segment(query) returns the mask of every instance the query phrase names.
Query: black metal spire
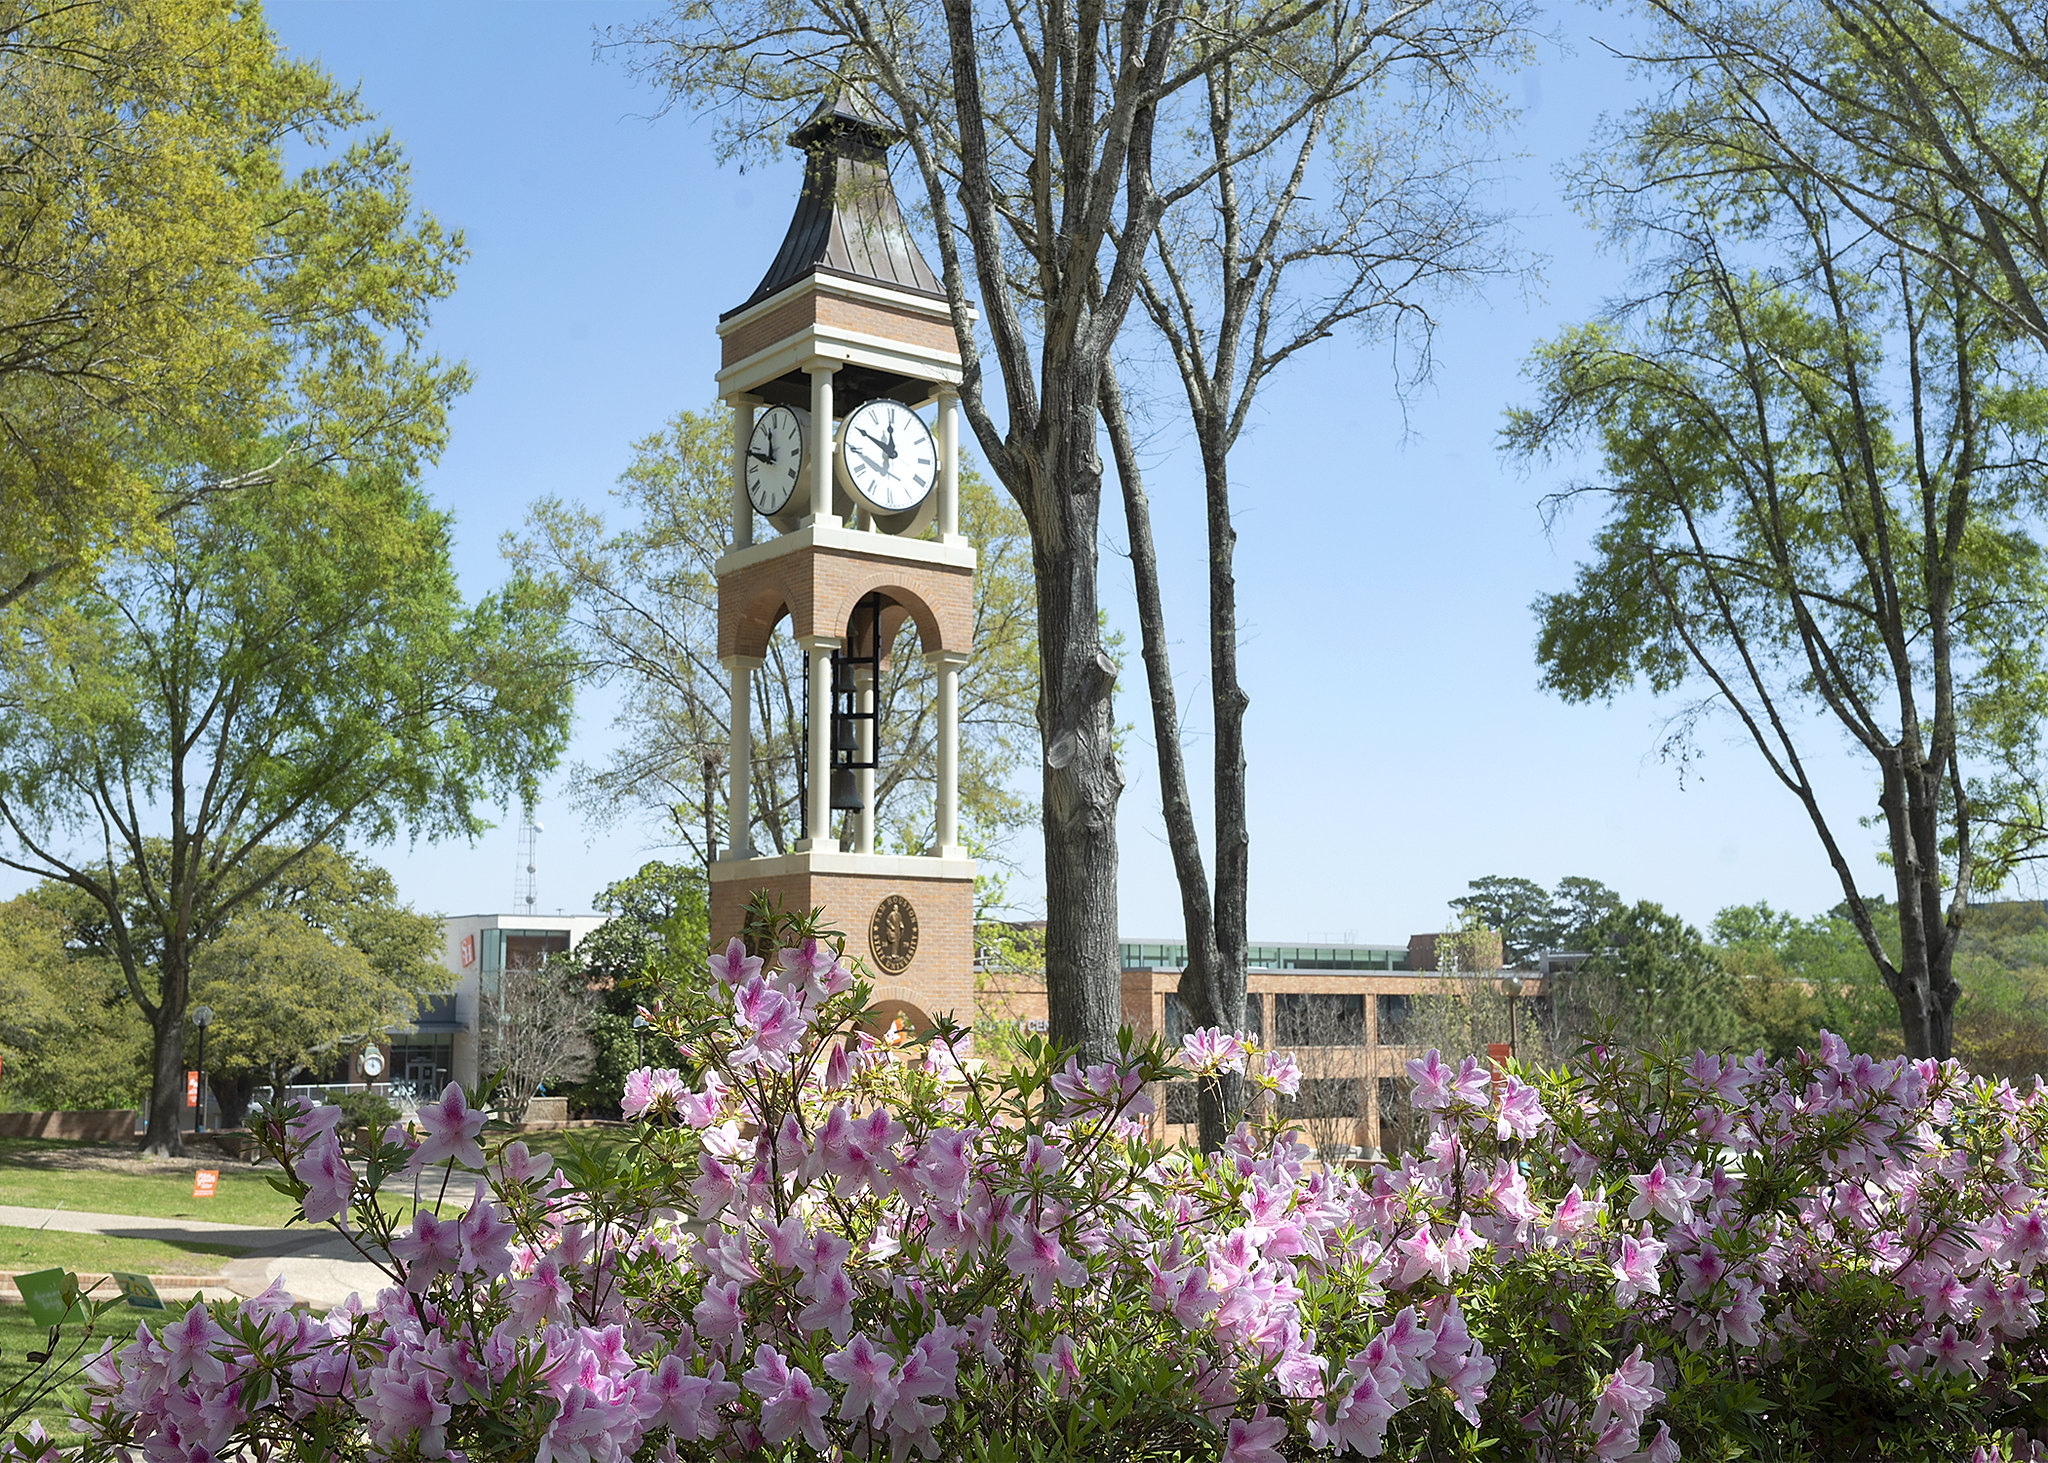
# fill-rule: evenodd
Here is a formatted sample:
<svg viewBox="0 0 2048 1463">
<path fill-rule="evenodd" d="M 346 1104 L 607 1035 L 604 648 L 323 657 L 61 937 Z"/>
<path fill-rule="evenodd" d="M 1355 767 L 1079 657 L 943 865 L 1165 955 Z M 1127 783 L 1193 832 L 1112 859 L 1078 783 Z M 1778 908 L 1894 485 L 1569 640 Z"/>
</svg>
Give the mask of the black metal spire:
<svg viewBox="0 0 2048 1463">
<path fill-rule="evenodd" d="M 788 141 L 808 156 L 803 184 L 787 233 L 767 273 L 739 310 L 744 310 L 816 272 L 861 279 L 916 293 L 941 296 L 941 284 L 920 254 L 902 216 L 889 176 L 886 150 L 903 135 L 876 111 L 856 86 L 837 86 Z"/>
</svg>

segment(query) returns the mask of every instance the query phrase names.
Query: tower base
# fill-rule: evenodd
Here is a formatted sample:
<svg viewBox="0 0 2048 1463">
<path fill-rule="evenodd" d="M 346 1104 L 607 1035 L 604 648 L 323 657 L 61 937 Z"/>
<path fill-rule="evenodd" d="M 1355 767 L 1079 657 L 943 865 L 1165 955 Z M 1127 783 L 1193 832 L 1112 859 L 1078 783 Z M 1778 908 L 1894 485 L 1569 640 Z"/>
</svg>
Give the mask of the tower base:
<svg viewBox="0 0 2048 1463">
<path fill-rule="evenodd" d="M 710 919 L 713 942 L 721 945 L 741 929 L 749 901 L 761 890 L 793 913 L 822 907 L 824 928 L 845 934 L 847 958 L 873 985 L 872 1001 L 885 1028 L 899 1014 L 911 1029 L 923 1028 L 942 1014 L 971 1029 L 976 1017 L 974 970 L 974 863 L 971 859 L 848 854 L 832 849 L 813 849 L 791 854 L 715 861 L 710 870 Z"/>
</svg>

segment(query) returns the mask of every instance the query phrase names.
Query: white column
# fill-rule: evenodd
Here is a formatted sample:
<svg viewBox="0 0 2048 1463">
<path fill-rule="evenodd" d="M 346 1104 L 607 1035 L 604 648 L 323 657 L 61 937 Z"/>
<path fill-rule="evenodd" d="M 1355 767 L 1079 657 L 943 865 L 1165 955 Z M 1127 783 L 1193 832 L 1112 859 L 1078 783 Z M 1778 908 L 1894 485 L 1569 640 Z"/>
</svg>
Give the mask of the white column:
<svg viewBox="0 0 2048 1463">
<path fill-rule="evenodd" d="M 811 636 L 799 641 L 809 657 L 809 695 L 810 717 L 804 837 L 797 843 L 797 851 L 816 849 L 837 851 L 836 841 L 830 837 L 831 722 L 832 700 L 829 654 L 841 644 L 835 636 Z"/>
<path fill-rule="evenodd" d="M 957 391 L 949 386 L 941 386 L 937 394 L 938 412 L 937 416 L 939 464 L 937 519 L 940 542 L 948 542 L 958 537 L 959 529 L 958 507 L 958 438 Z"/>
<path fill-rule="evenodd" d="M 759 398 L 748 395 L 737 395 L 729 400 L 733 411 L 732 430 L 732 550 L 748 547 L 752 541 L 753 510 L 746 482 L 749 445 Z"/>
<path fill-rule="evenodd" d="M 811 380 L 811 399 L 812 439 L 806 446 L 812 471 L 811 511 L 804 521 L 808 525 L 837 528 L 841 523 L 833 511 L 834 468 L 833 463 L 834 432 L 833 377 L 839 368 L 836 363 L 814 362 L 804 367 Z"/>
<path fill-rule="evenodd" d="M 724 659 L 730 678 L 731 706 L 729 720 L 730 727 L 727 859 L 744 859 L 752 856 L 750 794 L 751 756 L 751 671 L 763 664 L 762 658 L 733 656 Z"/>
<path fill-rule="evenodd" d="M 874 789 L 875 768 L 865 767 L 856 771 L 856 783 L 862 806 L 856 817 L 855 853 L 872 855 L 875 850 Z M 866 666 L 855 669 L 859 712 L 871 714 L 875 709 L 876 691 L 874 677 Z M 874 760 L 876 724 L 871 718 L 856 722 L 859 761 L 870 762 Z"/>
<path fill-rule="evenodd" d="M 936 805 L 936 855 L 943 858 L 959 857 L 958 816 L 958 773 L 959 751 L 958 706 L 958 675 L 966 660 L 965 654 L 957 651 L 936 651 L 926 655 L 927 662 L 934 668 L 937 680 L 938 761 Z"/>
</svg>

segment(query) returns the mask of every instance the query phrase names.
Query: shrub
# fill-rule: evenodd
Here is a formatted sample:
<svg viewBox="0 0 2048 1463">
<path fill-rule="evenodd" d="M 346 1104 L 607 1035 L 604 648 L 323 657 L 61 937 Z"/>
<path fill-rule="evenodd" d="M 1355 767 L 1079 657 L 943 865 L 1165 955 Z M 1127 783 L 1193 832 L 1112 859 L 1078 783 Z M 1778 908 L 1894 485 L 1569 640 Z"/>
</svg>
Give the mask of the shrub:
<svg viewBox="0 0 2048 1463">
<path fill-rule="evenodd" d="M 1366 1178 L 1312 1171 L 1286 1134 L 1251 1122 L 1206 1158 L 1147 1142 L 1148 1084 L 1240 1072 L 1253 1093 L 1287 1092 L 1298 1070 L 1241 1036 L 1194 1032 L 1175 1054 L 1126 1038 L 1114 1059 L 1086 1066 L 1029 1041 L 1002 1075 L 980 1070 L 953 1029 L 911 1048 L 853 1035 L 866 995 L 833 948 L 800 922 L 712 958 L 713 987 L 679 992 L 649 1016 L 701 1066 L 633 1073 L 624 1105 L 637 1127 L 624 1150 L 570 1146 L 559 1161 L 485 1136 L 485 1118 L 455 1086 L 419 1114 L 422 1131 L 355 1150 L 323 1107 L 266 1129 L 308 1219 L 340 1227 L 391 1277 L 387 1290 L 313 1319 L 278 1294 L 191 1311 L 87 1368 L 86 1458 L 272 1456 L 618 1463 L 623 1459 L 857 1457 L 1210 1459 L 1266 1463 L 1317 1452 L 1432 1459 L 2040 1458 L 2044 1363 L 2035 1279 L 2048 1252 L 2043 1092 L 1974 1080 L 1954 1065 L 1855 1058 L 1833 1039 L 1789 1062 L 1588 1052 L 1574 1068 L 1530 1079 L 1428 1056 L 1409 1065 L 1427 1147 Z M 378 1196 L 399 1174 L 476 1189 L 459 1219 L 421 1210 L 399 1231 Z"/>
<path fill-rule="evenodd" d="M 399 1112 L 385 1096 L 368 1092 L 357 1093 L 349 1092 L 336 1097 L 332 1103 L 343 1116 L 340 1121 L 348 1128 L 378 1133 L 398 1121 Z"/>
</svg>

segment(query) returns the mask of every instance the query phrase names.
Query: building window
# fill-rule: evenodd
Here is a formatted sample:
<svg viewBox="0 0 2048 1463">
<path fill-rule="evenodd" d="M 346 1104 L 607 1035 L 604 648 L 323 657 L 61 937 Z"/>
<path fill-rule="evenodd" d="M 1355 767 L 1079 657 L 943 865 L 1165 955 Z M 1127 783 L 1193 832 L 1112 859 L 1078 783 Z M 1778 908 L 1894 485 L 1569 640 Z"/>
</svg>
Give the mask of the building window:
<svg viewBox="0 0 2048 1463">
<path fill-rule="evenodd" d="M 392 1094 L 395 1098 L 408 1096 L 417 1101 L 429 1100 L 440 1093 L 452 1079 L 453 1049 L 452 1033 L 397 1033 L 391 1037 L 390 1058 L 387 1071 Z"/>
<path fill-rule="evenodd" d="M 1163 996 L 1162 1026 L 1161 1033 L 1169 1049 L 1177 1048 L 1188 1033 L 1196 1029 L 1177 993 L 1169 992 Z M 1254 1038 L 1260 1038 L 1264 1028 L 1264 994 L 1248 992 L 1246 999 L 1244 1031 Z"/>
<path fill-rule="evenodd" d="M 504 939 L 504 970 L 530 971 L 539 969 L 550 956 L 565 954 L 570 950 L 571 939 L 567 932 L 506 931 Z"/>
<path fill-rule="evenodd" d="M 1365 1039 L 1364 1022 L 1364 999 L 1362 994 L 1305 994 L 1283 993 L 1276 996 L 1274 1040 L 1276 1047 L 1362 1045 Z"/>
<path fill-rule="evenodd" d="M 1377 996 L 1377 1010 L 1378 1042 L 1383 1045 L 1402 1045 L 1406 1043 L 1406 1034 L 1411 1008 L 1411 997 L 1406 994 L 1382 994 Z"/>
</svg>

